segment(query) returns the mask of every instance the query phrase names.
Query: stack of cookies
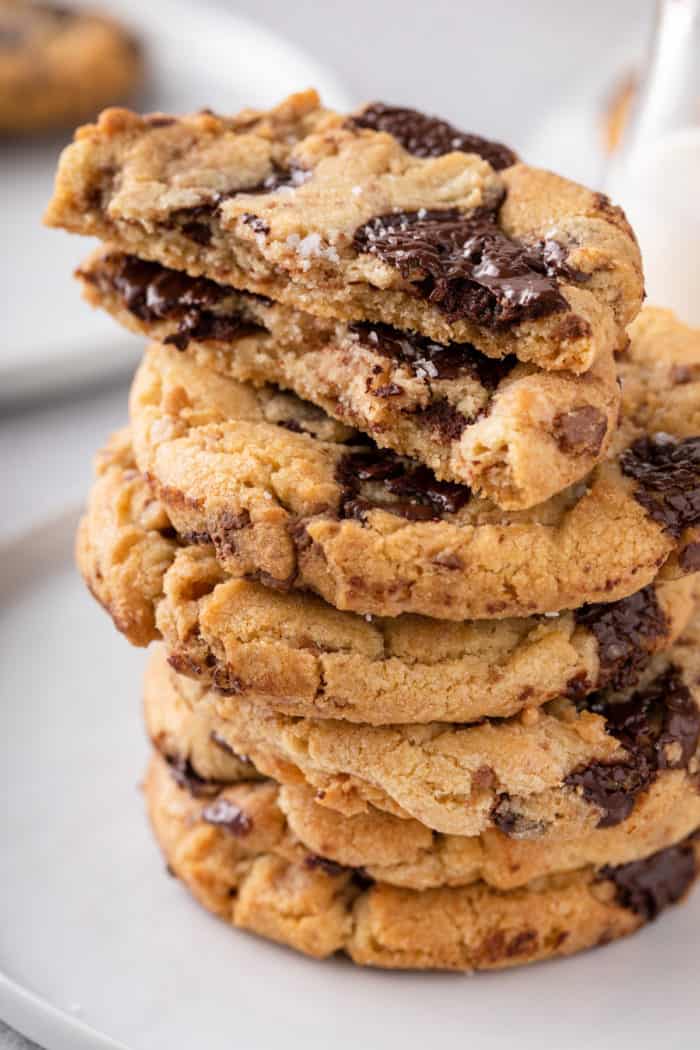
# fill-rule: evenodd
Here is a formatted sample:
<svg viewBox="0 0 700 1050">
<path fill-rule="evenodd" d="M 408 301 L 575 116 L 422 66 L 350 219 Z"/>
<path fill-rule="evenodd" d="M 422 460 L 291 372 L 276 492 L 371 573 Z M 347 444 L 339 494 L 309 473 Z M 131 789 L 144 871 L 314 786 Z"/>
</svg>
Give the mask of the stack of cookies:
<svg viewBox="0 0 700 1050">
<path fill-rule="evenodd" d="M 124 635 L 137 646 L 157 641 L 146 676 L 144 709 L 155 753 L 145 783 L 150 818 L 170 868 L 207 908 L 231 923 L 320 957 L 343 950 L 358 963 L 386 967 L 468 970 L 502 967 L 570 953 L 629 934 L 686 894 L 700 867 L 700 618 L 694 618 L 700 557 L 700 337 L 663 310 L 644 309 L 639 248 L 622 212 L 603 196 L 517 161 L 511 150 L 414 111 L 374 104 L 349 117 L 328 111 L 307 91 L 266 113 L 176 118 L 112 110 L 78 133 L 62 157 L 48 222 L 104 242 L 78 272 L 87 299 L 151 341 L 131 388 L 130 422 L 97 458 L 97 477 L 77 541 L 85 581 Z"/>
</svg>

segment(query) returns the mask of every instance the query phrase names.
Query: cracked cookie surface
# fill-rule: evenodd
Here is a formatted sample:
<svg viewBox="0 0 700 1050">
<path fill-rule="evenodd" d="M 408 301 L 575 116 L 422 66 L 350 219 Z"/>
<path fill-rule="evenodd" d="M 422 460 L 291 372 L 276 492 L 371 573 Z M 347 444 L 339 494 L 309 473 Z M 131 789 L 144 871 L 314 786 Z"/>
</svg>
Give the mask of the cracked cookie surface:
<svg viewBox="0 0 700 1050">
<path fill-rule="evenodd" d="M 93 118 L 102 106 L 125 100 L 142 79 L 143 59 L 138 41 L 113 19 L 93 12 L 79 12 L 59 3 L 31 3 L 26 0 L 4 0 L 0 5 L 0 133 L 22 135 L 65 127 L 79 121 Z"/>
<path fill-rule="evenodd" d="M 417 891 L 369 881 L 341 868 L 285 859 L 269 849 L 282 833 L 283 822 L 262 818 L 243 827 L 225 806 L 204 812 L 211 803 L 196 799 L 175 784 L 165 763 L 159 758 L 151 764 L 144 788 L 152 826 L 171 871 L 180 878 L 203 906 L 226 921 L 320 959 L 343 950 L 358 964 L 391 968 L 469 971 L 505 967 L 573 953 L 630 934 L 671 904 L 683 898 L 696 877 L 700 851 L 693 836 L 640 861 L 597 870 L 592 867 L 542 879 L 523 888 L 502 892 L 479 880 L 471 885 Z"/>
<path fill-rule="evenodd" d="M 620 395 L 612 349 L 600 354 L 588 373 L 550 372 L 518 362 L 514 355 L 494 362 L 468 344 L 441 345 L 421 336 L 379 324 L 332 322 L 201 278 L 197 278 L 108 249 L 96 253 L 77 271 L 87 300 L 104 308 L 126 327 L 194 355 L 198 362 L 239 381 L 277 384 L 320 406 L 330 415 L 371 435 L 376 443 L 427 464 L 440 479 L 468 484 L 476 492 L 509 509 L 528 508 L 582 478 L 605 455 L 617 423 Z"/>
<path fill-rule="evenodd" d="M 604 197 L 550 173 L 516 163 L 497 145 L 457 133 L 450 138 L 415 121 L 409 133 L 405 121 L 349 118 L 322 109 L 314 91 L 292 96 L 267 113 L 245 111 L 234 118 L 205 113 L 184 117 L 141 117 L 125 110 L 107 110 L 96 124 L 81 128 L 60 162 L 55 194 L 46 215 L 49 224 L 110 241 L 118 249 L 167 266 L 278 300 L 313 314 L 344 320 L 369 320 L 419 332 L 439 342 L 470 342 L 490 357 L 510 355 L 548 367 L 586 372 L 599 354 L 621 345 L 625 328 L 641 305 L 642 283 L 639 249 L 623 214 Z"/>
<path fill-rule="evenodd" d="M 182 539 L 213 544 L 223 568 L 234 575 L 258 579 L 270 587 L 312 589 L 337 608 L 390 617 L 407 612 L 454 620 L 532 615 L 625 597 L 647 585 L 662 569 L 667 578 L 696 570 L 700 564 L 700 381 L 700 335 L 666 313 L 649 310 L 631 327 L 631 345 L 619 362 L 623 385 L 622 418 L 608 458 L 583 481 L 527 511 L 507 512 L 473 495 L 469 487 L 438 481 L 427 468 L 381 449 L 307 404 L 272 387 L 257 388 L 232 381 L 171 347 L 151 346 L 137 374 L 131 392 L 132 439 L 138 468 L 147 475 Z"/>
<path fill-rule="evenodd" d="M 695 624 L 668 653 L 655 657 L 637 687 L 619 693 L 599 692 L 578 701 L 560 699 L 522 717 L 469 725 L 430 723 L 424 725 L 362 726 L 330 720 L 294 718 L 266 710 L 260 703 L 207 690 L 183 675 L 174 687 L 190 694 L 190 705 L 197 704 L 210 729 L 237 754 L 249 757 L 259 771 L 282 783 L 310 785 L 321 804 L 349 816 L 368 812 L 371 805 L 403 819 L 413 818 L 433 830 L 447 834 L 473 836 L 493 827 L 520 837 L 578 838 L 598 827 L 614 827 L 626 819 L 653 783 L 667 784 L 671 799 L 681 783 L 689 787 L 697 782 L 700 729 L 698 632 Z M 164 652 L 158 650 L 151 661 L 145 689 L 156 696 L 169 672 Z"/>
<path fill-rule="evenodd" d="M 254 582 L 227 577 L 210 546 L 179 544 L 161 507 L 154 503 L 148 482 L 135 468 L 127 430 L 116 435 L 97 459 L 98 474 L 78 536 L 78 564 L 92 592 L 112 616 L 117 628 L 138 646 L 163 636 L 172 665 L 202 682 L 272 706 L 287 714 L 317 716 L 373 724 L 436 721 L 474 721 L 486 716 L 508 716 L 568 693 L 579 696 L 604 687 L 623 688 L 634 684 L 652 654 L 670 646 L 689 621 L 697 597 L 697 574 L 651 585 L 625 599 L 554 616 L 441 624 L 409 614 L 396 618 L 367 618 L 336 610 L 311 594 L 277 592 Z"/>
<path fill-rule="evenodd" d="M 627 818 L 614 827 L 600 828 L 577 838 L 540 840 L 521 836 L 514 822 L 508 833 L 492 827 L 478 836 L 447 835 L 436 832 L 414 819 L 403 819 L 371 806 L 363 813 L 346 816 L 318 803 L 313 789 L 303 784 L 279 784 L 263 779 L 250 759 L 234 752 L 222 736 L 212 731 L 206 705 L 198 704 L 198 693 L 163 664 L 148 671 L 145 698 L 145 716 L 148 733 L 159 753 L 164 757 L 176 782 L 205 805 L 214 805 L 220 819 L 246 826 L 256 820 L 247 800 L 263 798 L 275 831 L 268 848 L 290 860 L 300 860 L 300 847 L 312 857 L 305 862 L 331 869 L 335 866 L 360 870 L 374 880 L 414 889 L 466 885 L 479 879 L 500 890 L 514 889 L 541 877 L 590 865 L 598 868 L 637 860 L 683 839 L 700 824 L 700 794 L 696 787 L 677 782 L 675 792 L 669 793 L 668 785 L 651 784 Z M 216 802 L 224 798 L 228 808 Z"/>
</svg>

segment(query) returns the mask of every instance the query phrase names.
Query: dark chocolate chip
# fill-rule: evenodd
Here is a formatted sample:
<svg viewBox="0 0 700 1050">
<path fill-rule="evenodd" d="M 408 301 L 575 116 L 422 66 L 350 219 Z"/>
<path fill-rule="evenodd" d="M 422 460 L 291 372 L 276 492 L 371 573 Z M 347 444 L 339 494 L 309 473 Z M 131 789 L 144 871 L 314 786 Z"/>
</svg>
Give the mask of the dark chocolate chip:
<svg viewBox="0 0 700 1050">
<path fill-rule="evenodd" d="M 537 949 L 539 941 L 538 935 L 535 930 L 524 930 L 514 936 L 507 942 L 505 954 L 510 958 L 522 955 L 531 954 Z"/>
<path fill-rule="evenodd" d="M 554 438 L 562 452 L 572 455 L 588 455 L 595 456 L 599 453 L 607 431 L 606 417 L 600 410 L 588 405 L 555 416 L 552 430 Z"/>
<path fill-rule="evenodd" d="M 174 125 L 177 121 L 174 117 L 158 113 L 146 115 L 143 119 L 150 127 L 159 128 Z"/>
<path fill-rule="evenodd" d="M 433 402 L 424 408 L 411 413 L 412 417 L 419 425 L 430 429 L 441 443 L 447 443 L 458 440 L 469 422 L 466 416 L 461 412 L 445 398 Z"/>
<path fill-rule="evenodd" d="M 193 207 L 174 211 L 170 217 L 170 222 L 179 227 L 186 237 L 206 247 L 211 241 L 212 233 L 212 225 L 216 218 L 219 208 L 226 200 L 239 195 L 256 195 L 275 192 L 284 187 L 292 189 L 302 185 L 312 173 L 293 164 L 288 169 L 273 165 L 272 171 L 258 184 L 248 187 L 241 187 L 224 192 L 215 192 L 209 201 Z M 249 224 L 249 213 L 245 214 L 243 221 Z M 256 232 L 270 232 L 261 226 Z"/>
<path fill-rule="evenodd" d="M 218 314 L 212 310 L 228 296 L 234 294 L 233 290 L 202 277 L 194 278 L 184 273 L 128 255 L 113 255 L 105 257 L 97 269 L 89 272 L 82 272 L 82 276 L 103 290 L 118 295 L 127 309 L 142 321 L 153 322 L 164 320 L 177 322 L 177 330 L 166 337 L 163 341 L 184 351 L 191 340 L 216 340 L 228 342 L 265 330 L 244 319 L 240 313 Z"/>
<path fill-rule="evenodd" d="M 452 379 L 468 373 L 489 392 L 493 391 L 515 366 L 518 360 L 512 355 L 502 359 L 488 358 L 469 343 L 452 343 L 445 346 L 417 333 L 403 332 L 388 325 L 361 322 L 348 326 L 363 347 L 408 366 L 417 376 L 427 379 Z"/>
<path fill-rule="evenodd" d="M 617 690 L 633 686 L 650 659 L 652 644 L 656 639 L 666 637 L 669 627 L 668 621 L 658 602 L 655 586 L 650 585 L 628 597 L 612 603 L 598 603 L 585 606 L 575 611 L 574 615 L 576 623 L 586 626 L 593 634 L 598 644 L 599 671 L 596 688 L 610 687 Z"/>
<path fill-rule="evenodd" d="M 242 764 L 253 767 L 253 764 L 248 757 L 235 751 L 228 741 L 219 733 L 215 730 L 211 730 L 210 734 L 210 738 L 214 744 L 227 754 L 235 759 Z"/>
<path fill-rule="evenodd" d="M 244 213 L 242 216 L 243 223 L 251 227 L 252 230 L 257 234 L 267 235 L 269 233 L 270 229 L 269 225 L 261 218 L 252 213 Z"/>
<path fill-rule="evenodd" d="M 338 463 L 336 477 L 344 489 L 340 503 L 340 513 L 342 517 L 364 520 L 367 513 L 374 509 L 381 509 L 415 521 L 425 521 L 435 519 L 446 513 L 455 513 L 468 502 L 472 493 L 467 486 L 438 481 L 429 469 L 404 460 L 389 451 L 375 448 L 347 454 Z M 399 498 L 379 501 L 364 493 L 363 484 L 381 484 L 387 495 Z"/>
<path fill-rule="evenodd" d="M 658 434 L 640 438 L 621 455 L 620 464 L 623 474 L 634 479 L 638 484 L 634 497 L 653 520 L 675 538 L 679 538 L 685 528 L 700 525 L 700 436 L 678 440 L 668 435 Z"/>
<path fill-rule="evenodd" d="M 179 786 L 195 798 L 211 796 L 220 790 L 221 785 L 201 777 L 193 767 L 189 759 L 185 759 L 177 756 L 166 756 L 166 760 L 169 766 L 172 777 Z"/>
<path fill-rule="evenodd" d="M 243 837 L 250 833 L 253 827 L 253 820 L 246 812 L 226 798 L 220 797 L 208 805 L 202 810 L 201 817 L 205 822 L 223 829 L 237 837 Z"/>
<path fill-rule="evenodd" d="M 586 801 L 598 807 L 603 812 L 597 826 L 603 828 L 615 826 L 627 818 L 633 811 L 638 795 L 649 787 L 654 774 L 643 754 L 624 761 L 613 763 L 594 762 L 575 770 L 565 778 L 565 785 L 580 789 Z"/>
<path fill-rule="evenodd" d="M 235 556 L 237 549 L 237 533 L 250 525 L 250 514 L 245 508 L 238 512 L 226 511 L 222 512 L 210 529 L 208 534 L 216 550 L 218 556 L 223 558 Z"/>
<path fill-rule="evenodd" d="M 503 144 L 485 139 L 478 135 L 461 132 L 447 122 L 435 117 L 431 117 L 413 109 L 391 106 L 376 102 L 366 107 L 362 113 L 352 119 L 351 123 L 358 127 L 389 133 L 411 154 L 421 157 L 437 157 L 455 151 L 478 154 L 497 171 L 514 164 L 517 159 L 515 153 Z"/>
<path fill-rule="evenodd" d="M 454 209 L 398 212 L 374 217 L 357 229 L 352 243 L 358 252 L 372 254 L 394 267 L 411 283 L 416 293 L 431 303 L 453 320 L 464 319 L 495 329 L 510 327 L 526 320 L 569 309 L 569 305 L 559 290 L 557 277 L 561 275 L 561 264 L 551 250 L 551 243 L 528 245 L 511 239 L 498 227 L 495 213 L 482 209 L 466 214 Z"/>
<path fill-rule="evenodd" d="M 347 872 L 348 868 L 332 860 L 317 854 L 310 853 L 305 857 L 304 862 L 305 866 L 311 870 L 320 869 L 326 874 L 332 876 L 337 876 Z"/>
<path fill-rule="evenodd" d="M 598 874 L 598 879 L 611 881 L 615 888 L 615 894 L 618 904 L 649 921 L 655 918 L 663 910 L 683 897 L 696 875 L 696 864 L 694 850 L 690 840 L 661 850 L 644 859 L 617 866 L 604 866 Z"/>
<path fill-rule="evenodd" d="M 678 558 L 679 565 L 683 572 L 689 574 L 700 570 L 700 542 L 691 542 L 684 547 L 679 553 Z"/>
<path fill-rule="evenodd" d="M 632 812 L 638 795 L 649 787 L 661 769 L 686 769 L 697 749 L 700 738 L 700 712 L 678 669 L 671 665 L 665 672 L 627 699 L 621 700 L 610 694 L 592 694 L 577 703 L 578 708 L 591 711 L 605 718 L 607 732 L 618 740 L 626 752 L 626 757 L 618 762 L 594 762 L 573 770 L 565 779 L 566 784 L 580 790 L 585 798 L 602 810 L 599 827 L 609 827 L 618 824 Z"/>
<path fill-rule="evenodd" d="M 542 834 L 546 826 L 540 821 L 535 820 L 518 813 L 511 798 L 507 793 L 499 795 L 491 810 L 491 818 L 493 823 L 501 832 L 509 837 L 517 839 L 526 839 L 536 837 Z"/>
</svg>

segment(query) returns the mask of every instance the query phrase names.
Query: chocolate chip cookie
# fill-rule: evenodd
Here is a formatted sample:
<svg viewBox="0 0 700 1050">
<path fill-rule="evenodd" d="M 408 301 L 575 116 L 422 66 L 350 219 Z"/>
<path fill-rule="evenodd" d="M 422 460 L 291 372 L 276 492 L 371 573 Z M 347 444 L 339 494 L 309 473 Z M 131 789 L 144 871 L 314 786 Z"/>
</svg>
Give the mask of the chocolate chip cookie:
<svg viewBox="0 0 700 1050">
<path fill-rule="evenodd" d="M 121 101 L 131 94 L 143 77 L 143 59 L 141 49 L 135 37 L 115 21 L 93 11 L 81 11 L 65 4 L 20 0 L 1 0 L 0 5 L 0 133 L 22 135 L 66 126 L 94 117 L 102 106 Z"/>
<path fill-rule="evenodd" d="M 700 792 L 678 780 L 673 787 L 654 782 L 638 799 L 631 814 L 619 824 L 594 830 L 577 838 L 530 837 L 514 820 L 475 836 L 444 835 L 412 818 L 400 818 L 370 805 L 365 812 L 347 816 L 318 803 L 314 790 L 304 784 L 282 784 L 264 780 L 249 757 L 235 753 L 223 737 L 211 729 L 199 691 L 168 668 L 163 655 L 154 659 L 147 673 L 145 697 L 146 726 L 153 743 L 170 767 L 171 776 L 194 797 L 206 800 L 207 804 L 225 798 L 229 818 L 236 816 L 237 824 L 262 823 L 254 815 L 263 797 L 266 807 L 263 825 L 276 829 L 268 848 L 293 861 L 313 856 L 313 862 L 331 869 L 335 865 L 361 870 L 375 880 L 415 889 L 465 885 L 480 879 L 500 890 L 516 888 L 541 877 L 583 867 L 627 863 L 678 842 L 700 825 Z M 252 791 L 250 782 L 257 781 L 259 787 Z"/>
<path fill-rule="evenodd" d="M 226 794 L 214 800 L 197 799 L 175 783 L 162 759 L 151 764 L 145 786 L 149 817 L 171 871 L 183 881 L 202 905 L 229 923 L 320 958 L 344 950 L 357 964 L 393 968 L 467 971 L 500 968 L 573 953 L 630 934 L 670 905 L 682 899 L 697 876 L 700 848 L 694 835 L 640 861 L 596 869 L 592 867 L 545 878 L 520 889 L 499 892 L 481 880 L 466 886 L 415 891 L 369 880 L 363 873 L 308 859 L 291 861 L 273 851 L 282 831 L 282 821 L 271 825 L 258 785 L 251 785 L 258 798 L 231 801 Z"/>
<path fill-rule="evenodd" d="M 175 687 L 189 694 L 188 706 L 197 705 L 208 729 L 205 739 L 215 734 L 237 754 L 249 757 L 258 770 L 284 784 L 304 782 L 316 790 L 319 803 L 350 816 L 378 808 L 401 818 L 411 818 L 443 834 L 475 836 L 492 827 L 527 838 L 575 839 L 599 827 L 614 827 L 631 815 L 638 800 L 653 783 L 668 784 L 670 799 L 682 783 L 688 791 L 698 776 L 700 622 L 696 622 L 668 653 L 655 657 L 636 687 L 616 693 L 607 689 L 578 700 L 561 698 L 516 718 L 469 725 L 434 723 L 422 725 L 364 726 L 339 721 L 298 718 L 267 711 L 260 703 L 207 690 L 183 676 Z M 153 657 L 146 689 L 157 696 L 168 667 L 162 650 Z"/>
<path fill-rule="evenodd" d="M 620 394 L 612 348 L 600 354 L 588 373 L 550 372 L 520 362 L 512 355 L 500 360 L 489 359 L 469 344 L 441 345 L 423 336 L 379 324 L 331 322 L 274 302 L 108 249 L 96 253 L 77 271 L 87 300 L 104 308 L 127 327 L 195 355 L 197 361 L 238 380 L 256 384 L 275 383 L 322 407 L 328 414 L 371 435 L 376 444 L 413 458 L 430 467 L 439 479 L 469 484 L 473 491 L 508 509 L 528 508 L 585 476 L 607 451 L 617 422 Z"/>
<path fill-rule="evenodd" d="M 126 431 L 116 435 L 97 460 L 98 474 L 78 536 L 78 561 L 84 577 L 117 626 L 134 644 L 144 645 L 163 635 L 172 665 L 207 685 L 269 705 L 285 713 L 374 724 L 477 720 L 485 716 L 505 717 L 567 694 L 580 697 L 598 688 L 625 688 L 634 685 L 653 653 L 668 648 L 688 623 L 697 597 L 697 574 L 667 582 L 657 581 L 627 598 L 554 616 L 494 621 L 440 622 L 406 614 L 397 618 L 366 618 L 336 610 L 312 595 L 275 591 L 255 582 L 227 577 L 211 546 L 179 544 L 162 509 L 153 500 L 147 480 L 135 469 Z"/>
<path fill-rule="evenodd" d="M 132 436 L 138 469 L 147 474 L 181 539 L 214 545 L 223 569 L 279 589 L 311 588 L 337 608 L 382 616 L 411 612 L 443 619 L 498 618 L 545 613 L 623 598 L 647 585 L 662 570 L 668 577 L 696 570 L 700 564 L 700 386 L 695 371 L 700 362 L 700 336 L 669 315 L 646 311 L 631 329 L 631 345 L 619 362 L 623 386 L 622 418 L 608 458 L 582 481 L 528 511 L 508 512 L 474 495 L 467 486 L 438 481 L 428 468 L 389 452 L 274 387 L 255 388 L 231 380 L 170 347 L 152 345 L 138 370 L 131 393 Z"/>
<path fill-rule="evenodd" d="M 622 344 L 625 327 L 638 312 L 643 290 L 639 249 L 622 212 L 606 198 L 550 173 L 516 162 L 508 150 L 415 114 L 371 107 L 351 118 L 322 109 L 314 91 L 292 96 L 269 112 L 222 117 L 206 112 L 186 117 L 140 116 L 125 110 L 106 110 L 97 124 L 80 129 L 60 162 L 55 194 L 46 215 L 47 223 L 111 242 L 118 250 L 232 287 L 267 296 L 310 313 L 339 320 L 378 322 L 417 332 L 441 344 L 469 343 L 492 358 L 515 357 L 549 368 L 586 372 L 600 354 Z"/>
</svg>

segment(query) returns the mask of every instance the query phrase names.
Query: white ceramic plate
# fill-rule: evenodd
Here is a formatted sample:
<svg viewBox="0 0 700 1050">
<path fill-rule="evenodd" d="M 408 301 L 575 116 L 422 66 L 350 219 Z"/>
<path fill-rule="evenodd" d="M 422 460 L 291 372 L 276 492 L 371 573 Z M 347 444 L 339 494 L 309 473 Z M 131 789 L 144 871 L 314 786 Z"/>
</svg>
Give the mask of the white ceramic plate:
<svg viewBox="0 0 700 1050">
<path fill-rule="evenodd" d="M 0 216 L 5 238 L 0 258 L 0 286 L 3 292 L 3 339 L 0 348 L 0 404 L 26 395 L 44 395 L 126 369 L 137 360 L 140 341 L 121 331 L 107 316 L 89 309 L 81 299 L 71 272 L 91 248 L 88 240 L 41 227 L 41 217 L 50 196 L 58 153 L 67 140 L 66 135 L 51 140 L 0 143 Z M 269 30 L 235 14 L 210 7 L 202 1 L 195 5 L 177 0 L 107 0 L 103 5 L 132 25 L 146 44 L 150 75 L 148 87 L 135 103 L 139 109 L 184 112 L 208 106 L 229 113 L 247 105 L 269 105 L 302 86 L 316 86 L 328 104 L 345 110 L 351 103 L 333 73 Z"/>
<path fill-rule="evenodd" d="M 563 1050 L 653 1050 L 696 1046 L 700 1020 L 696 973 L 700 960 L 700 895 L 633 938 L 573 959 L 475 978 L 363 971 L 341 961 L 315 962 L 230 928 L 202 911 L 175 880 L 168 877 L 147 829 L 138 784 L 148 754 L 140 722 L 139 677 L 144 655 L 129 648 L 86 592 L 71 563 L 75 515 L 70 514 L 0 548 L 0 765 L 4 783 L 0 862 L 0 1016 L 50 1050 L 98 1050 L 121 1045 L 133 1050 L 269 1050 L 283 1046 L 288 1050 L 424 1050 L 428 1045 L 440 1050 Z"/>
</svg>

